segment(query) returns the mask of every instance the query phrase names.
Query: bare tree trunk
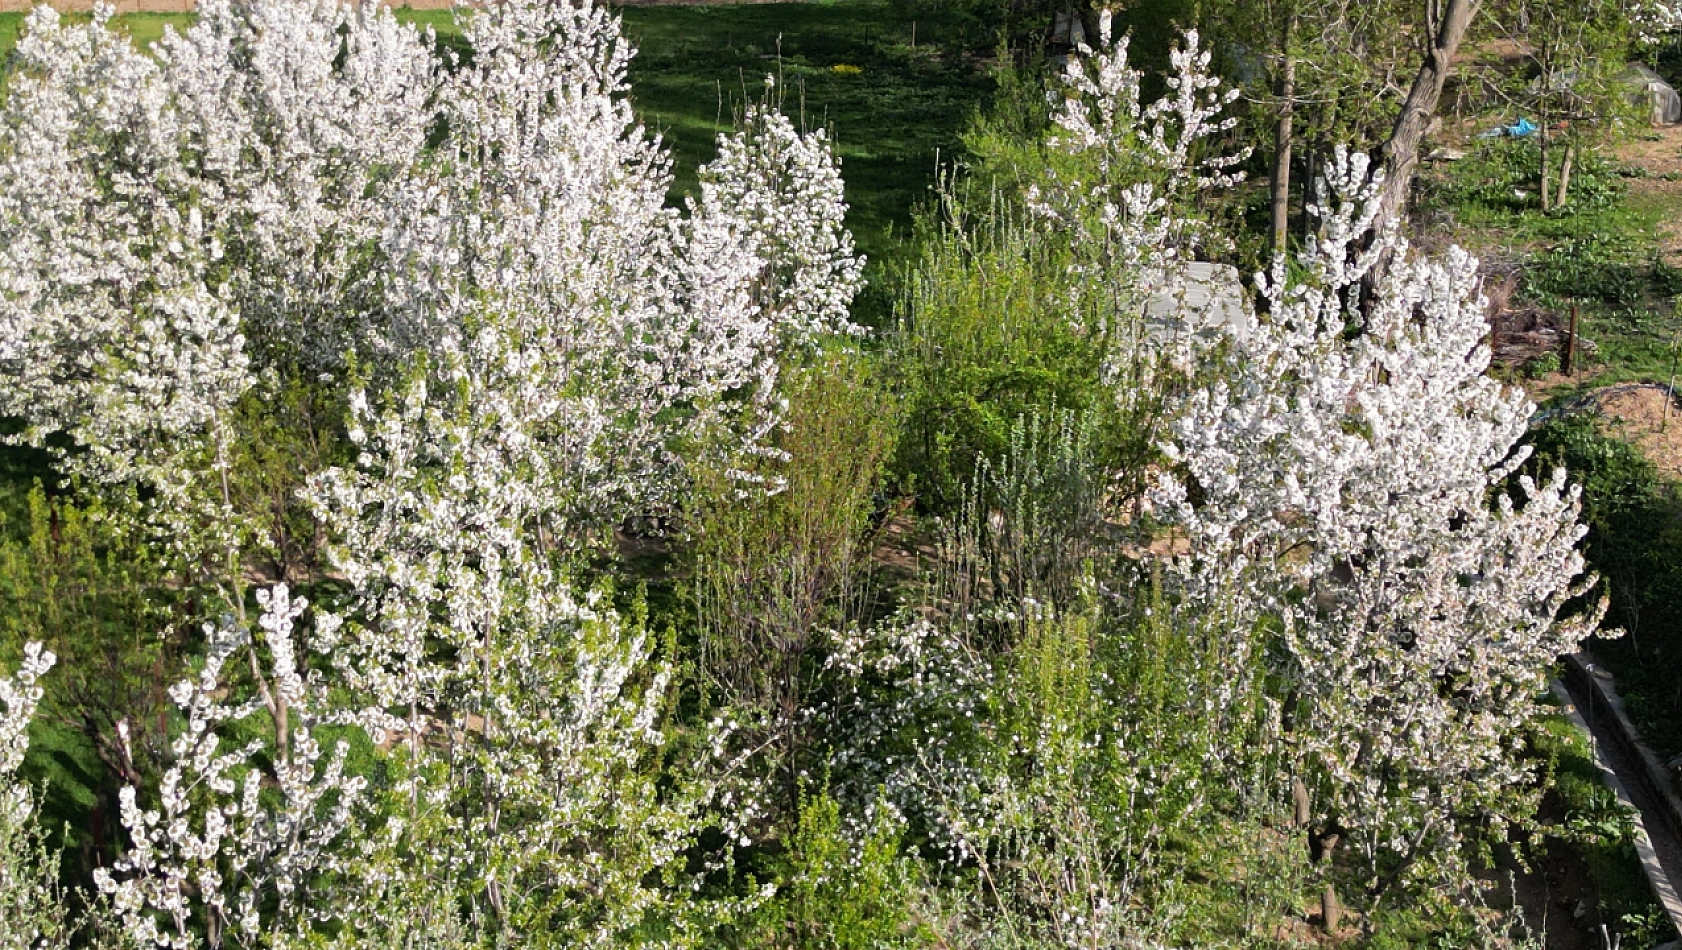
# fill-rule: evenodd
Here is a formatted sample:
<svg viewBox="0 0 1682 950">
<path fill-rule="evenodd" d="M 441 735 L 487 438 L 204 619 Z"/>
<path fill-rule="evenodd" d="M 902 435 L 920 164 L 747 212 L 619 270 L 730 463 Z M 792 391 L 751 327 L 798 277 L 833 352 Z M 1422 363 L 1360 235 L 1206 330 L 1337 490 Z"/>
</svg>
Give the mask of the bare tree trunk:
<svg viewBox="0 0 1682 950">
<path fill-rule="evenodd" d="M 1427 32 L 1431 37 L 1422 62 L 1398 116 L 1391 135 L 1379 151 L 1386 178 L 1380 198 L 1381 217 L 1388 221 L 1399 221 L 1405 211 L 1406 202 L 1419 158 L 1419 148 L 1437 108 L 1454 56 L 1480 5 L 1480 0 L 1428 0 Z M 1387 261 L 1381 261 L 1369 276 L 1368 293 L 1387 268 Z"/>
<path fill-rule="evenodd" d="M 1272 170 L 1270 219 L 1274 253 L 1283 254 L 1287 248 L 1292 150 L 1292 118 L 1288 102 L 1277 124 L 1277 143 Z"/>
<path fill-rule="evenodd" d="M 1568 142 L 1565 147 L 1560 169 L 1557 195 L 1554 203 L 1555 207 L 1562 207 L 1566 204 L 1575 151 L 1574 143 Z"/>
<path fill-rule="evenodd" d="M 1290 41 L 1295 25 L 1295 16 L 1287 17 L 1281 49 L 1283 51 L 1277 90 L 1282 106 L 1277 126 L 1276 145 L 1271 180 L 1271 226 L 1273 247 L 1275 254 L 1282 254 L 1287 250 L 1290 185 L 1293 140 L 1292 135 L 1295 61 L 1290 49 Z"/>
<path fill-rule="evenodd" d="M 1549 143 L 1546 116 L 1543 115 L 1542 127 L 1538 130 L 1540 161 L 1539 185 L 1540 189 L 1540 207 L 1543 213 L 1547 213 L 1551 208 L 1551 195 L 1549 177 Z"/>
</svg>

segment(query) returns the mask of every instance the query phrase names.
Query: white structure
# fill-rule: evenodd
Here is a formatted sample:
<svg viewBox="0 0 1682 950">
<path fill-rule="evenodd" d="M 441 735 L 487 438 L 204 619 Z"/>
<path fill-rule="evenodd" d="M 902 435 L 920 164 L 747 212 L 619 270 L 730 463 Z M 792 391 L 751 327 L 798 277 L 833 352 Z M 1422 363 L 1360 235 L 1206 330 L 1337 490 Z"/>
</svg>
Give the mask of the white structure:
<svg viewBox="0 0 1682 950">
<path fill-rule="evenodd" d="M 1240 341 L 1245 337 L 1246 312 L 1243 282 L 1238 269 L 1231 265 L 1193 261 L 1182 264 L 1180 274 L 1170 277 L 1163 288 L 1150 296 L 1145 305 L 1145 324 L 1149 333 L 1160 339 L 1171 339 L 1187 334 L 1205 334 L 1229 327 Z"/>
<path fill-rule="evenodd" d="M 1628 87 L 1631 101 L 1648 112 L 1648 119 L 1653 126 L 1673 125 L 1682 122 L 1682 98 L 1677 91 L 1653 70 L 1641 64 L 1632 63 L 1620 77 L 1620 81 Z"/>
</svg>

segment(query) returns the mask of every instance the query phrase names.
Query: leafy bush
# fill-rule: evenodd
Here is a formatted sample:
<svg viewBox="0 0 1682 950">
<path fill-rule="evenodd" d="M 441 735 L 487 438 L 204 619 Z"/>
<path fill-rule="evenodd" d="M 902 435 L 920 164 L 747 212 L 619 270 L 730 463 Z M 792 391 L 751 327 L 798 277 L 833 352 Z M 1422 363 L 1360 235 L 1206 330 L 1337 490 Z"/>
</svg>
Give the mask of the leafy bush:
<svg viewBox="0 0 1682 950">
<path fill-rule="evenodd" d="M 918 918 L 920 867 L 915 859 L 901 853 L 904 821 L 878 803 L 856 824 L 846 816 L 840 803 L 826 792 L 814 793 L 801 789 L 798 822 L 787 842 L 787 852 L 777 863 L 777 879 L 784 881 L 775 900 L 761 909 L 741 945 L 745 948 L 820 950 L 888 950 L 928 946 L 931 935 Z"/>
<path fill-rule="evenodd" d="M 780 457 L 758 460 L 752 474 L 777 488 L 776 492 L 743 491 L 740 479 L 722 472 L 700 472 L 688 518 L 692 541 L 683 554 L 684 591 L 692 607 L 703 710 L 722 710 L 739 724 L 734 740 L 754 751 L 743 764 L 766 784 L 766 794 L 754 796 L 775 821 L 796 805 L 800 777 L 812 763 L 806 761 L 811 721 L 806 717 L 825 631 L 867 621 L 871 609 L 870 559 L 882 474 L 892 449 L 898 421 L 895 408 L 880 382 L 870 356 L 839 349 L 794 372 L 788 388 L 790 426 L 779 441 Z M 755 823 L 753 834 L 771 836 L 777 829 Z"/>
<path fill-rule="evenodd" d="M 1529 293 L 1556 299 L 1592 300 L 1619 307 L 1631 307 L 1643 302 L 1651 295 L 1663 297 L 1673 294 L 1678 287 L 1677 272 L 1655 254 L 1649 254 L 1635 236 L 1630 234 L 1590 234 L 1571 237 L 1547 250 L 1536 258 L 1526 276 L 1526 289 Z"/>
<path fill-rule="evenodd" d="M 1039 238 L 1016 211 L 998 222 L 960 234 L 944 233 L 926 240 L 909 281 L 898 340 L 899 376 L 907 392 L 905 426 L 894 468 L 902 489 L 933 511 L 950 511 L 958 504 L 982 459 L 1003 456 L 1013 424 L 1022 417 L 1047 414 L 1059 408 L 1078 413 L 1105 413 L 1112 399 L 1100 376 L 1105 353 L 1102 343 L 1073 324 L 1064 313 L 1063 289 L 1070 260 L 1065 251 Z"/>
<path fill-rule="evenodd" d="M 1533 136 L 1519 139 L 1501 138 L 1482 142 L 1463 159 L 1450 164 L 1445 173 L 1434 178 L 1433 199 L 1446 205 L 1507 212 L 1540 210 L 1538 179 L 1541 157 L 1539 144 Z M 1575 157 L 1567 202 L 1553 213 L 1567 218 L 1588 212 L 1603 211 L 1615 205 L 1629 190 L 1623 180 L 1629 172 L 1628 168 L 1591 151 Z M 1550 161 L 1558 162 L 1558 146 Z"/>
<path fill-rule="evenodd" d="M 1539 473 L 1561 464 L 1583 488 L 1583 518 L 1589 529 L 1583 546 L 1590 566 L 1604 578 L 1610 599 L 1607 626 L 1622 629 L 1627 635 L 1618 640 L 1595 642 L 1594 649 L 1617 673 L 1631 711 L 1649 738 L 1673 754 L 1682 750 L 1682 709 L 1677 698 L 1682 692 L 1682 672 L 1668 659 L 1682 654 L 1682 499 L 1634 443 L 1602 433 L 1597 415 L 1578 411 L 1554 416 L 1535 428 L 1530 437 L 1535 453 L 1526 470 Z"/>
<path fill-rule="evenodd" d="M 121 843 L 107 830 L 116 825 L 118 787 L 140 774 L 154 775 L 167 755 L 167 684 L 158 681 L 159 669 L 174 664 L 186 642 L 174 626 L 184 591 L 172 590 L 158 552 L 138 538 L 138 527 L 122 506 L 64 496 L 49 497 L 38 484 L 29 494 L 26 516 L 15 524 L 0 520 L 0 658 L 13 656 L 29 641 L 42 641 L 62 663 L 43 683 L 45 695 L 24 774 L 46 786 L 39 805 L 54 844 L 66 850 L 65 871 L 83 876 L 114 857 Z M 119 734 L 119 722 L 129 722 L 127 741 Z"/>
</svg>

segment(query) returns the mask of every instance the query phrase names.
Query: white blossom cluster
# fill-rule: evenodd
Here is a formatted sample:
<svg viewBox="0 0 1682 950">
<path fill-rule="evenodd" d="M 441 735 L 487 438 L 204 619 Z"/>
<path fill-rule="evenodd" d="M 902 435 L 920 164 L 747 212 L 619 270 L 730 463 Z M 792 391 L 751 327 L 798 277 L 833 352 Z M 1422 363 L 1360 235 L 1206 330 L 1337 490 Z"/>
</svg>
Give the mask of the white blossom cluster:
<svg viewBox="0 0 1682 950">
<path fill-rule="evenodd" d="M 1200 49 L 1197 31 L 1186 32 L 1183 45 L 1170 51 L 1169 94 L 1148 104 L 1141 101 L 1141 72 L 1128 65 L 1128 37 L 1112 37 L 1109 12 L 1101 13 L 1098 49 L 1080 47 L 1080 57 L 1071 57 L 1061 77 L 1063 87 L 1053 94 L 1055 130 L 1049 142 L 1057 152 L 1090 160 L 1089 174 L 1065 180 L 1054 170 L 1050 184 L 1031 193 L 1034 208 L 1051 221 L 1078 220 L 1096 208 L 1103 231 L 1083 238 L 1096 239 L 1127 268 L 1148 267 L 1155 262 L 1151 255 L 1190 253 L 1187 243 L 1197 235 L 1196 223 L 1183 206 L 1199 192 L 1229 186 L 1242 180 L 1242 173 L 1230 171 L 1245 156 L 1209 153 L 1209 139 L 1235 126 L 1236 118 L 1221 115 L 1238 94 L 1236 89 L 1220 91 L 1221 80 L 1209 70 L 1211 53 Z"/>
<path fill-rule="evenodd" d="M 53 10 L 42 6 L 27 21 L 0 124 L 0 366 L 8 384 L 0 388 L 0 411 L 30 423 L 25 438 L 38 443 L 53 432 L 66 432 L 89 451 L 78 458 L 84 469 L 113 480 L 134 477 L 155 461 L 146 451 L 203 430 L 251 383 L 237 316 L 207 283 L 217 255 L 208 252 L 203 211 L 170 200 L 165 144 L 185 133 L 167 102 L 157 65 L 108 27 L 105 9 L 87 26 L 62 26 Z"/>
<path fill-rule="evenodd" d="M 325 755 L 317 736 L 318 728 L 331 721 L 328 683 L 318 671 L 299 669 L 298 657 L 308 655 L 294 636 L 294 625 L 308 605 L 282 585 L 258 592 L 262 652 L 268 654 L 269 670 L 262 673 L 249 632 L 228 621 L 205 629 L 210 649 L 198 677 L 178 683 L 170 692 L 187 725 L 171 744 L 174 762 L 161 779 L 157 808 L 142 808 L 135 787 L 120 790 L 121 819 L 132 844 L 111 870 L 97 870 L 96 885 L 111 899 L 127 933 L 140 947 L 198 947 L 201 934 L 210 946 L 254 946 L 276 935 L 305 936 L 314 923 L 343 919 L 344 907 L 330 895 L 314 893 L 321 874 L 350 867 L 355 853 L 348 839 L 368 782 L 345 771 L 349 742 L 340 738 Z M 259 693 L 247 702 L 227 702 L 231 683 L 224 665 L 248 653 Z M 264 713 L 272 740 L 234 741 L 229 735 L 235 725 Z M 267 770 L 252 763 L 260 752 L 273 763 Z"/>
<path fill-rule="evenodd" d="M 57 658 L 38 641 L 25 644 L 21 666 L 12 676 L 0 676 L 0 947 L 21 950 L 48 950 L 69 945 L 64 909 L 56 883 L 56 864 L 42 845 L 42 836 L 36 826 L 34 791 L 15 777 L 29 745 L 28 727 L 45 693 L 37 682 L 54 664 Z"/>
<path fill-rule="evenodd" d="M 972 808 L 988 779 L 983 768 L 964 757 L 976 730 L 990 719 L 987 692 L 994 676 L 989 662 L 958 635 L 924 618 L 900 616 L 867 628 L 834 633 L 826 668 L 840 686 L 839 695 L 812 710 L 829 728 L 828 741 L 833 744 L 832 763 L 842 791 L 864 799 L 877 798 L 900 814 L 930 819 L 935 841 L 956 853 L 960 842 L 954 828 L 961 821 L 981 821 Z"/>
<path fill-rule="evenodd" d="M 1128 37 L 1113 37 L 1109 11 L 1101 12 L 1097 49 L 1081 46 L 1064 67 L 1060 88 L 1052 93 L 1054 130 L 1048 142 L 1054 153 L 1075 163 L 1052 163 L 1043 182 L 1029 189 L 1029 207 L 1041 220 L 1067 236 L 1076 259 L 1071 268 L 1078 280 L 1071 309 L 1090 331 L 1109 341 L 1111 352 L 1104 369 L 1122 392 L 1139 392 L 1157 378 L 1156 356 L 1164 351 L 1180 367 L 1189 356 L 1182 333 L 1168 339 L 1147 313 L 1153 298 L 1182 305 L 1186 292 L 1186 264 L 1202 250 L 1219 249 L 1223 237 L 1207 228 L 1194 206 L 1201 195 L 1239 183 L 1245 176 L 1235 167 L 1249 152 L 1228 153 L 1219 148 L 1219 137 L 1236 124 L 1236 117 L 1222 115 L 1240 91 L 1221 88 L 1221 79 L 1210 71 L 1211 52 L 1200 48 L 1197 31 L 1186 31 L 1183 45 L 1171 50 L 1166 96 L 1148 103 L 1142 101 L 1141 72 L 1128 65 Z"/>
<path fill-rule="evenodd" d="M 750 280 L 751 300 L 776 323 L 782 343 L 808 343 L 825 334 L 859 334 L 863 329 L 849 321 L 848 309 L 861 281 L 863 260 L 855 254 L 851 234 L 843 228 L 844 188 L 838 169 L 831 160 L 824 129 L 801 135 L 790 120 L 766 103 L 750 105 L 737 133 L 718 138 L 718 157 L 701 171 L 700 200 L 690 199 L 693 243 L 722 239 L 741 244 L 760 260 L 760 270 L 733 278 Z M 703 230 L 717 232 L 702 238 Z"/>
<path fill-rule="evenodd" d="M 1100 184 L 1120 183 L 1123 176 L 1130 178 L 1128 195 L 1145 186 L 1136 182 L 1140 168 L 1159 174 L 1169 193 L 1187 185 L 1203 188 L 1227 186 L 1241 180 L 1240 175 L 1226 171 L 1242 160 L 1243 155 L 1199 155 L 1203 139 L 1234 127 L 1237 118 L 1220 115 L 1238 96 L 1236 88 L 1219 93 L 1220 79 L 1209 71 L 1211 52 L 1200 49 L 1197 31 L 1186 31 L 1184 45 L 1170 51 L 1170 72 L 1165 79 L 1170 94 L 1147 105 L 1141 102 L 1141 73 L 1127 65 L 1128 38 L 1112 36 L 1111 12 L 1105 9 L 1099 16 L 1098 49 L 1079 46 L 1079 56 L 1069 58 L 1062 75 L 1064 88 L 1052 104 L 1060 106 L 1052 118 L 1059 131 L 1051 137 L 1054 145 L 1072 154 L 1091 151 L 1099 157 Z M 1099 195 L 1100 200 L 1112 200 L 1110 195 Z"/>
<path fill-rule="evenodd" d="M 1656 0 L 1638 0 L 1629 6 L 1629 17 L 1638 43 L 1649 46 L 1656 46 L 1664 42 L 1682 28 L 1682 5 Z"/>
<path fill-rule="evenodd" d="M 398 355 L 455 346 L 514 347 L 528 363 L 516 373 L 542 379 L 546 402 L 528 421 L 556 471 L 569 473 L 578 512 L 601 511 L 616 498 L 655 496 L 678 467 L 673 444 L 680 436 L 691 452 L 761 452 L 782 411 L 776 388 L 780 361 L 818 332 L 850 331 L 844 312 L 860 282 L 860 265 L 841 221 L 845 206 L 835 162 L 821 134 L 799 135 L 784 116 L 753 108 L 740 131 L 719 138 L 720 158 L 700 170 L 701 193 L 684 216 L 666 205 L 670 160 L 657 139 L 649 139 L 623 96 L 630 50 L 607 8 L 520 1 L 492 5 L 476 13 L 466 29 L 474 61 L 445 80 L 438 93 L 445 140 L 427 154 L 392 203 L 382 247 L 391 260 L 389 345 Z"/>
<path fill-rule="evenodd" d="M 1289 275 L 1283 258 L 1257 284 L 1269 308 L 1234 348 L 1223 380 L 1190 396 L 1164 448 L 1178 468 L 1161 482 L 1155 503 L 1190 541 L 1180 565 L 1192 602 L 1226 617 L 1241 653 L 1258 647 L 1271 617 L 1294 700 L 1281 711 L 1294 742 L 1328 785 L 1321 816 L 1344 825 L 1374 867 L 1381 856 L 1455 855 L 1456 824 L 1525 776 L 1517 745 L 1552 660 L 1595 630 L 1600 613 L 1571 614 L 1566 605 L 1585 594 L 1577 490 L 1560 471 L 1542 485 L 1521 477 L 1516 498 L 1503 488 L 1528 453 L 1519 447 L 1532 408 L 1523 395 L 1486 377 L 1489 355 L 1475 260 L 1458 248 L 1435 260 L 1415 255 L 1375 216 L 1378 181 L 1363 155 L 1339 154 L 1319 194 L 1320 232 L 1295 263 L 1301 276 Z M 1369 305 L 1361 309 L 1361 280 L 1384 250 L 1396 255 Z"/>
<path fill-rule="evenodd" d="M 171 483 L 195 465 L 190 450 L 255 380 L 254 373 L 291 363 L 309 368 L 337 366 L 368 314 L 363 291 L 382 220 L 382 187 L 410 164 L 424 140 L 435 67 L 425 39 L 371 3 L 347 6 L 331 1 L 248 3 L 209 0 L 187 33 L 167 32 L 149 57 L 111 26 L 108 6 L 86 24 L 68 25 L 44 4 L 31 15 L 19 45 L 0 127 L 0 364 L 9 384 L 0 391 L 0 411 L 28 421 L 30 442 L 63 431 L 83 450 L 70 459 L 95 479 Z"/>
<path fill-rule="evenodd" d="M 549 439 L 566 434 L 565 418 L 542 359 L 488 321 L 463 349 L 443 348 L 428 369 L 418 368 L 398 410 L 359 422 L 352 436 L 362 449 L 358 469 L 323 473 L 311 498 L 336 537 L 333 561 L 350 588 L 343 625 L 334 624 L 323 646 L 337 681 L 372 707 L 392 713 L 385 727 L 403 755 L 398 824 L 387 830 L 403 848 L 423 852 L 386 860 L 371 871 L 366 891 L 401 901 L 405 891 L 450 880 L 472 896 L 484 916 L 516 932 L 527 924 L 583 942 L 606 941 L 632 924 L 656 897 L 642 878 L 668 865 L 689 841 L 705 790 L 655 788 L 670 668 L 649 661 L 653 645 L 638 623 L 620 616 L 605 591 L 578 592 L 558 562 L 571 541 L 566 512 L 574 472 L 555 464 Z"/>
<path fill-rule="evenodd" d="M 0 776 L 10 776 L 21 764 L 28 747 L 28 726 L 44 693 L 37 682 L 56 662 L 56 656 L 36 641 L 25 645 L 23 664 L 11 677 L 0 679 Z"/>
<path fill-rule="evenodd" d="M 684 855 L 713 796 L 699 767 L 664 771 L 671 673 L 639 619 L 572 577 L 592 529 L 629 508 L 661 504 L 689 467 L 769 453 L 783 411 L 778 372 L 827 336 L 857 334 L 846 310 L 861 281 L 834 155 L 823 133 L 803 133 L 767 104 L 750 108 L 684 209 L 668 207 L 669 155 L 636 121 L 625 95 L 630 48 L 606 7 L 532 0 L 489 3 L 466 21 L 471 61 L 449 62 L 372 0 L 206 0 L 194 26 L 139 54 L 101 9 L 87 25 L 66 26 L 44 7 L 29 19 L 0 132 L 0 412 L 27 420 L 29 442 L 69 435 L 65 464 L 99 481 L 136 484 L 203 522 L 232 522 L 225 453 L 234 405 L 298 375 L 344 395 L 355 464 L 313 473 L 306 499 L 328 535 L 342 596 L 310 617 L 283 584 L 261 593 L 256 639 L 241 619 L 208 626 L 205 667 L 171 692 L 184 724 L 160 787 L 124 789 L 121 815 L 133 845 L 98 881 L 130 938 L 146 946 L 280 945 L 334 928 L 348 941 L 493 940 L 538 933 L 566 945 L 608 946 L 642 923 L 663 889 L 687 882 Z M 229 528 L 214 551 L 227 557 L 229 612 L 243 617 L 239 531 Z M 379 758 L 387 782 L 373 789 L 350 763 L 353 746 Z M 672 919 L 670 942 L 689 940 L 686 920 Z"/>
<path fill-rule="evenodd" d="M 490 320 L 503 324 L 544 367 L 570 429 L 555 441 L 555 460 L 579 470 L 577 498 L 645 494 L 677 467 L 675 440 L 732 455 L 763 450 L 780 417 L 778 362 L 817 333 L 853 332 L 844 312 L 860 281 L 835 160 L 822 134 L 802 134 L 773 109 L 758 107 L 721 146 L 686 214 L 666 206 L 670 158 L 633 118 L 623 77 L 632 52 L 606 8 L 519 0 L 490 4 L 469 20 L 470 63 L 446 62 L 429 36 L 402 25 L 374 0 L 208 0 L 185 33 L 167 32 L 149 58 L 112 27 L 105 7 L 87 25 L 66 25 L 44 6 L 29 18 L 0 123 L 0 375 L 0 412 L 25 420 L 32 444 L 62 432 L 78 447 L 65 460 L 99 482 L 135 481 L 162 489 L 165 503 L 191 509 L 224 462 L 228 411 L 250 389 L 354 369 L 375 393 L 402 382 L 411 359 Z M 199 502 L 199 520 L 231 519 L 233 513 Z"/>
</svg>

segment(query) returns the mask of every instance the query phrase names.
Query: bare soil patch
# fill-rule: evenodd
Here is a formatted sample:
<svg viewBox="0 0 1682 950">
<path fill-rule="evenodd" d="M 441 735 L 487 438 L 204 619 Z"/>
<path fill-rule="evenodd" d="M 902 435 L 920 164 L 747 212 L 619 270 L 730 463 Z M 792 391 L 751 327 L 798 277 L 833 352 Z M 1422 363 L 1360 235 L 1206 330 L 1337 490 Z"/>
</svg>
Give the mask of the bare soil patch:
<svg viewBox="0 0 1682 950">
<path fill-rule="evenodd" d="M 1682 478 L 1682 412 L 1668 386 L 1655 383 L 1617 385 L 1600 391 L 1591 397 L 1607 431 L 1633 442 L 1657 465 L 1663 475 L 1671 479 Z"/>
</svg>

